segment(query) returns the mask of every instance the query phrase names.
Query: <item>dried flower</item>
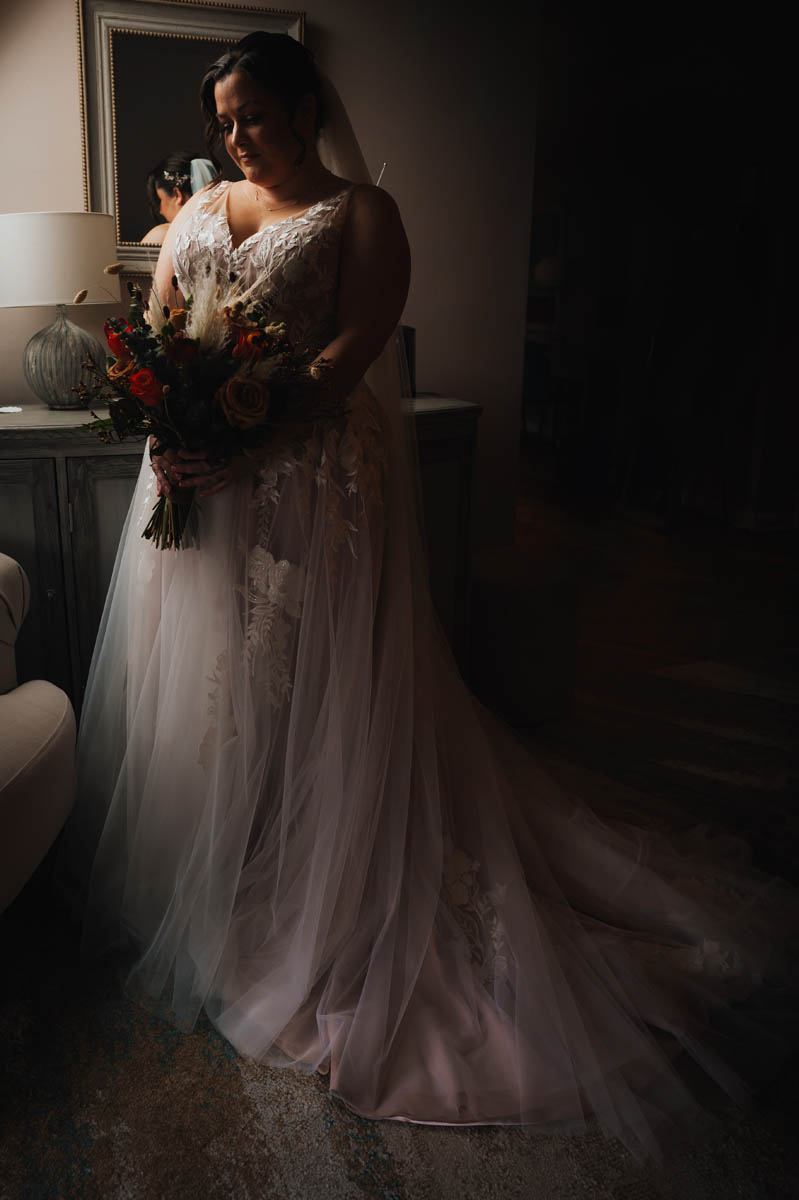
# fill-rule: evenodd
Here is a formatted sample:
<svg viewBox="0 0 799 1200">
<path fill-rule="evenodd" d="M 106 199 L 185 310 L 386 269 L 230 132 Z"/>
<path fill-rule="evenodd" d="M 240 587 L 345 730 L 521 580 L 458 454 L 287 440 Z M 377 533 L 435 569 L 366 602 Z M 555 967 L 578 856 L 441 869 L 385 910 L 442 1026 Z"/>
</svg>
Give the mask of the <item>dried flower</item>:
<svg viewBox="0 0 799 1200">
<path fill-rule="evenodd" d="M 116 275 L 121 274 L 124 269 L 124 264 L 120 262 L 115 262 L 104 267 L 104 273 L 110 275 Z"/>
<path fill-rule="evenodd" d="M 73 300 L 73 304 L 80 304 L 85 301 L 88 294 L 88 289 L 81 289 L 75 296 Z"/>
<path fill-rule="evenodd" d="M 330 370 L 331 364 L 329 359 L 319 358 L 316 362 L 312 363 L 309 368 L 309 374 L 312 379 L 317 382 L 323 380 L 328 374 Z"/>
<path fill-rule="evenodd" d="M 239 300 L 232 305 L 223 307 L 223 316 L 226 323 L 232 330 L 254 330 L 258 328 L 257 323 L 244 314 L 244 305 Z"/>
</svg>

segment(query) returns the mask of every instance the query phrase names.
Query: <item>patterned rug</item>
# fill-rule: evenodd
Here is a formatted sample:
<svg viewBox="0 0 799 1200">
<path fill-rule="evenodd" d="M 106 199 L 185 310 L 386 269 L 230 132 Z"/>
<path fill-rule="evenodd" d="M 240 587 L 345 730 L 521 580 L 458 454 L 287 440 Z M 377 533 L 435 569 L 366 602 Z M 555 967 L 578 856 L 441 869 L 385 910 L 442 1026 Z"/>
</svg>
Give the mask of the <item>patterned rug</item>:
<svg viewBox="0 0 799 1200">
<path fill-rule="evenodd" d="M 0 1090 L 0 1196 L 5 1200 L 111 1200 L 226 1200 L 375 1198 L 381 1200 L 613 1200 L 729 1200 L 733 1197 L 783 1199 L 799 1195 L 799 1157 L 788 1131 L 793 1082 L 786 1076 L 748 1115 L 721 1106 L 718 1131 L 700 1145 L 689 1147 L 662 1172 L 641 1173 L 623 1149 L 592 1126 L 581 1136 L 544 1135 L 503 1128 L 447 1129 L 362 1120 L 331 1099 L 321 1077 L 259 1067 L 244 1061 L 204 1022 L 191 1034 L 181 1034 L 124 999 L 115 970 L 78 971 L 69 933 L 51 922 L 46 925 L 6 918 L 2 923 L 6 973 L 0 1015 L 3 1084 Z"/>
</svg>

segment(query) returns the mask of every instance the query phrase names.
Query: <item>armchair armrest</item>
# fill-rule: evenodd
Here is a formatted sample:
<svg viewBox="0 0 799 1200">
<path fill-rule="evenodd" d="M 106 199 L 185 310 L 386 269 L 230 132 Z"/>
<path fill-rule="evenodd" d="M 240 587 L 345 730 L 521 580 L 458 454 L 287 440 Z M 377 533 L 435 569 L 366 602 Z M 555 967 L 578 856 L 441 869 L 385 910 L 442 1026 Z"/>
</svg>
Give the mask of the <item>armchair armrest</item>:
<svg viewBox="0 0 799 1200">
<path fill-rule="evenodd" d="M 27 577 L 21 566 L 12 558 L 0 552 L 0 695 L 11 691 L 17 684 L 14 649 L 19 630 L 27 614 L 30 601 L 30 589 Z"/>
</svg>

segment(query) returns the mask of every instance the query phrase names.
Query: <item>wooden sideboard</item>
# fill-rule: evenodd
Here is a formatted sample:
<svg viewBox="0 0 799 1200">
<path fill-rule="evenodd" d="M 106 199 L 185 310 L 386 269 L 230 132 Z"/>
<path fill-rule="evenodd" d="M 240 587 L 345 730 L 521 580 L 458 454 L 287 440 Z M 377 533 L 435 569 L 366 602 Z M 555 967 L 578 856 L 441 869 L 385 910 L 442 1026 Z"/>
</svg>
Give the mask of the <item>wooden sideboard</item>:
<svg viewBox="0 0 799 1200">
<path fill-rule="evenodd" d="M 57 412 L 33 403 L 17 411 L 0 411 L 0 550 L 20 561 L 32 584 L 31 607 L 17 644 L 18 679 L 46 678 L 66 690 L 79 710 L 120 536 L 141 461 L 144 444 L 133 441 L 106 446 L 82 427 L 90 417 L 86 411 Z M 471 488 L 479 406 L 465 401 L 423 394 L 414 403 L 431 592 L 441 622 L 462 668 L 466 662 L 469 610 Z"/>
</svg>

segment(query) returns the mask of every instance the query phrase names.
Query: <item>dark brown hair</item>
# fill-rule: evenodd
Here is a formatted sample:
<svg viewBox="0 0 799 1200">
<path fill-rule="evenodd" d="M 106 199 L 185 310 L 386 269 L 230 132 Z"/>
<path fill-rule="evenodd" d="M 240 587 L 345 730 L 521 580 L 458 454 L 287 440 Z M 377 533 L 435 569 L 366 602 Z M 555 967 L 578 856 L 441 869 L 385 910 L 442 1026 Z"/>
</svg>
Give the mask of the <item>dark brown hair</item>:
<svg viewBox="0 0 799 1200">
<path fill-rule="evenodd" d="M 155 190 L 159 187 L 171 194 L 173 188 L 177 187 L 187 199 L 191 196 L 191 161 L 200 156 L 184 151 L 176 151 L 162 159 L 147 175 L 146 187 L 149 204 L 153 215 L 156 221 L 161 221 L 160 207 L 161 199 Z"/>
<path fill-rule="evenodd" d="M 235 71 L 244 71 L 265 91 L 277 96 L 284 106 L 291 126 L 300 98 L 311 92 L 316 100 L 316 132 L 321 131 L 325 116 L 322 83 L 311 52 L 289 35 L 262 31 L 247 35 L 213 64 L 206 73 L 200 89 L 200 98 L 205 124 L 205 137 L 208 156 L 221 171 L 216 153 L 223 140 L 216 118 L 215 85 Z M 295 130 L 295 135 L 304 149 L 304 140 Z"/>
</svg>

